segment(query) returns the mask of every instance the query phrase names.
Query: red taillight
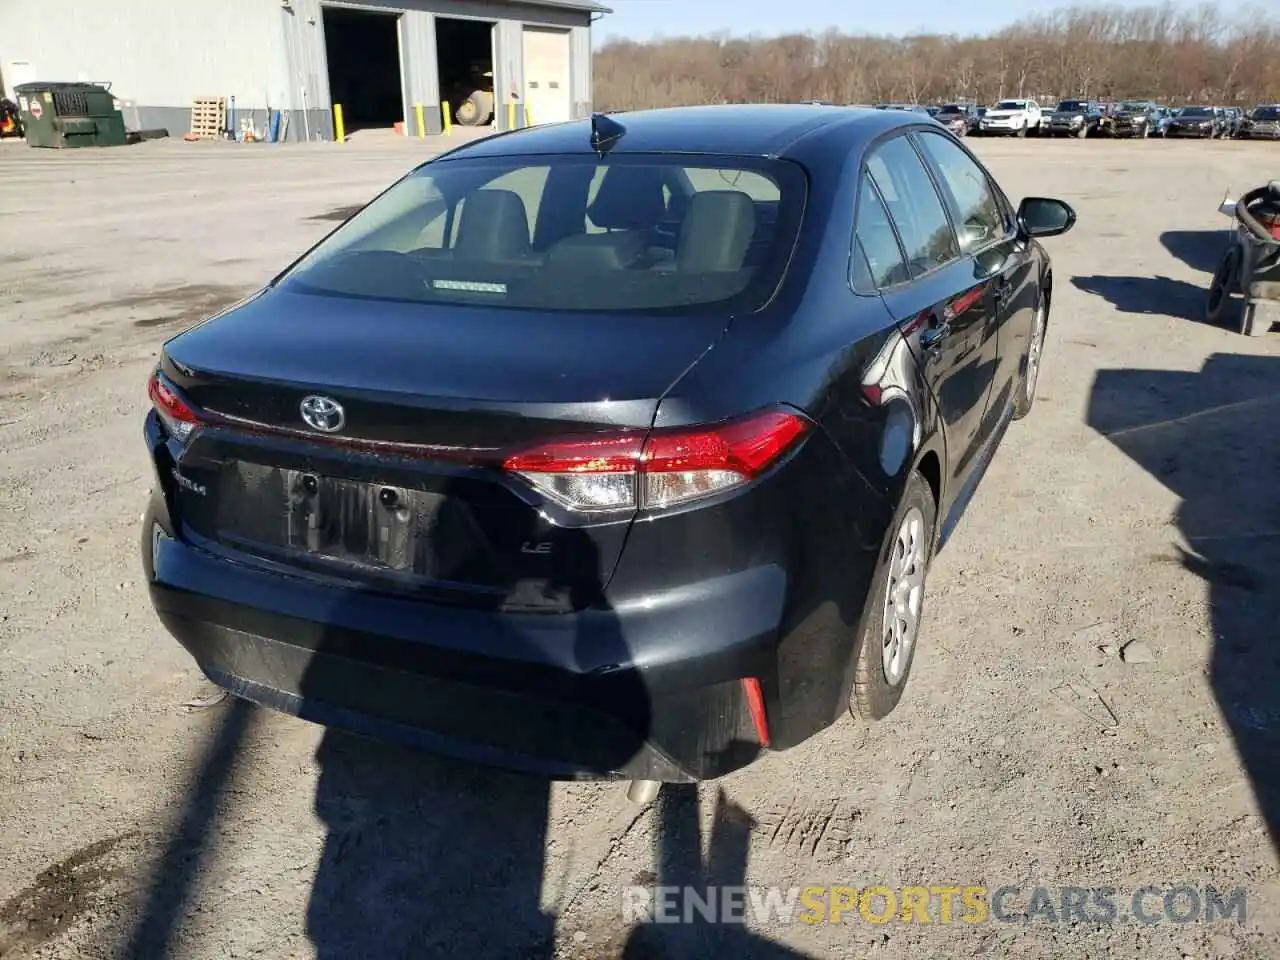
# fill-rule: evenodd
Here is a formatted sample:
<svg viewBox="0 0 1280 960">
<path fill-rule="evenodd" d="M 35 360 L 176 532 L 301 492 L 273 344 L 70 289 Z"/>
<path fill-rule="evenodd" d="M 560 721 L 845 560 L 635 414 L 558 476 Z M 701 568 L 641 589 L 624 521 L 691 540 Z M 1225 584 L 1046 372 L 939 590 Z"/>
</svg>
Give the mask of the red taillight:
<svg viewBox="0 0 1280 960">
<path fill-rule="evenodd" d="M 169 433 L 180 441 L 185 441 L 201 420 L 158 371 L 152 373 L 148 386 L 148 393 L 158 415 Z"/>
<path fill-rule="evenodd" d="M 679 505 L 744 484 L 764 472 L 809 430 L 809 422 L 798 415 L 773 410 L 743 419 L 703 427 L 654 430 L 646 440 L 641 433 L 557 441 L 506 457 L 503 469 L 516 473 L 559 502 L 574 509 L 594 511 L 641 507 L 650 508 Z"/>
</svg>

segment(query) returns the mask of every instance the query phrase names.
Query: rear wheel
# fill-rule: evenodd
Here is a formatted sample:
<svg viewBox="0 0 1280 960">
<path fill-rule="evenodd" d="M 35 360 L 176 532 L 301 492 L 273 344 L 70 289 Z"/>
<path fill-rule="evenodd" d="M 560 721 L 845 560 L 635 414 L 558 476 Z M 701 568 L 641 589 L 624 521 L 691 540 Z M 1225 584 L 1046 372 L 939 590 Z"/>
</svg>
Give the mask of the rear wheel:
<svg viewBox="0 0 1280 960">
<path fill-rule="evenodd" d="M 1205 309 L 1205 322 L 1216 325 L 1222 323 L 1232 302 L 1231 295 L 1236 286 L 1240 262 L 1240 249 L 1233 245 L 1224 255 L 1217 268 L 1211 282 Z"/>
<path fill-rule="evenodd" d="M 932 490 L 920 472 L 911 473 L 904 494 L 888 530 L 866 602 L 865 625 L 855 651 L 855 671 L 849 709 L 859 718 L 876 721 L 888 715 L 899 704 L 914 657 L 921 622 L 927 569 L 932 556 L 936 507 Z"/>
</svg>

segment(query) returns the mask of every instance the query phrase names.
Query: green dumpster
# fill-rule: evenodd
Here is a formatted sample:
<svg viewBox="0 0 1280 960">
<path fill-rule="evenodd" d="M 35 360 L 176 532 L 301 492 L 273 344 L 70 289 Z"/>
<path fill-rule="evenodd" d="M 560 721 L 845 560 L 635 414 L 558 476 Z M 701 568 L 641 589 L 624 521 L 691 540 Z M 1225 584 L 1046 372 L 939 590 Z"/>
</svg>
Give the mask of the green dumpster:
<svg viewBox="0 0 1280 960">
<path fill-rule="evenodd" d="M 33 147 L 61 148 L 91 146 L 113 146 L 126 144 L 127 138 L 122 113 L 115 107 L 115 98 L 104 84 L 34 82 L 16 86 L 15 90 L 28 144 Z"/>
</svg>

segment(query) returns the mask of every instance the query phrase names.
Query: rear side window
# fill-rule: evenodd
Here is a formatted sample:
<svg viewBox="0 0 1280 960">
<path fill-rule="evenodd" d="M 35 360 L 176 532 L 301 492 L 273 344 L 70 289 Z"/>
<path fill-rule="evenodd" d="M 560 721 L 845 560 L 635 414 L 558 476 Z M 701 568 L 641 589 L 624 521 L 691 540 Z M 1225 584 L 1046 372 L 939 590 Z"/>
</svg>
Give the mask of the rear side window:
<svg viewBox="0 0 1280 960">
<path fill-rule="evenodd" d="M 388 190 L 300 261 L 282 282 L 304 292 L 439 304 L 475 305 L 553 311 L 633 312 L 752 311 L 766 303 L 781 282 L 802 220 L 808 181 L 800 168 L 785 161 L 750 158 L 630 155 L 599 160 L 594 154 L 448 160 L 423 166 Z"/>
<path fill-rule="evenodd" d="M 869 178 L 864 175 L 860 187 L 855 232 L 864 260 L 861 265 L 855 256 L 855 288 L 860 292 L 870 292 L 910 280 L 910 273 L 904 261 L 902 251 L 886 211 Z"/>
<path fill-rule="evenodd" d="M 1004 236 L 1008 228 L 1002 210 L 986 174 L 963 149 L 947 138 L 923 131 L 919 136 L 919 143 L 935 164 L 959 214 L 957 225 L 961 250 L 968 253 Z"/>
<path fill-rule="evenodd" d="M 956 238 L 942 202 L 922 161 L 909 140 L 900 135 L 875 148 L 867 160 L 867 170 L 884 199 L 890 215 L 900 235 L 912 276 L 916 277 L 958 258 L 960 254 Z"/>
</svg>

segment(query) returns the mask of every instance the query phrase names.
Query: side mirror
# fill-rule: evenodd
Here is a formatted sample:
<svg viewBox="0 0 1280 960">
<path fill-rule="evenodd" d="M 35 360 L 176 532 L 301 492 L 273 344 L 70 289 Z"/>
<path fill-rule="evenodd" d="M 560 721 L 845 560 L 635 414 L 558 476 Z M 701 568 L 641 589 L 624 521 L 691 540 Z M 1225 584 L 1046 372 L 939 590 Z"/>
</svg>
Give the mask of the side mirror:
<svg viewBox="0 0 1280 960">
<path fill-rule="evenodd" d="M 1033 238 L 1049 237 L 1064 234 L 1072 228 L 1076 221 L 1076 214 L 1072 207 L 1061 200 L 1039 197 L 1027 197 L 1022 200 L 1017 211 L 1017 221 L 1020 232 L 1026 237 Z"/>
</svg>

